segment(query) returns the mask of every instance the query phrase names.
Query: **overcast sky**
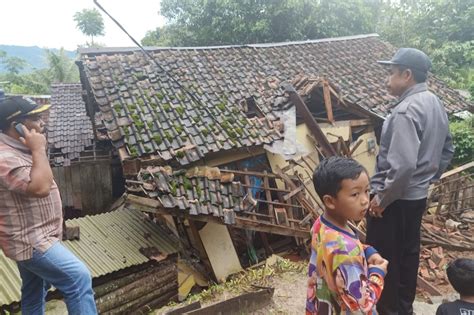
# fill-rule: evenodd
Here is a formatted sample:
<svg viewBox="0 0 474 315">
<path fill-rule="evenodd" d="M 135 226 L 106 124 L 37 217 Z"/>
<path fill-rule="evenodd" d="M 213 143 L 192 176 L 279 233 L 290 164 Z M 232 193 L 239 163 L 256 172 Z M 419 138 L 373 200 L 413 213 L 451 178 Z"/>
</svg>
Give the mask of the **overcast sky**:
<svg viewBox="0 0 474 315">
<path fill-rule="evenodd" d="M 92 0 L 2 0 L 0 9 L 1 13 L 0 20 L 0 44 L 8 45 L 35 46 L 47 48 L 59 48 L 63 47 L 68 50 L 75 50 L 79 44 L 83 44 L 89 39 L 77 29 L 73 17 L 76 12 L 86 8 L 90 9 L 96 7 Z M 164 19 L 158 14 L 160 0 L 97 0 L 116 19 L 122 24 L 129 33 L 139 41 L 143 38 L 146 32 L 164 24 Z M 95 38 L 96 41 L 110 47 L 124 47 L 134 46 L 133 42 L 101 11 L 104 21 L 106 35 Z"/>
</svg>

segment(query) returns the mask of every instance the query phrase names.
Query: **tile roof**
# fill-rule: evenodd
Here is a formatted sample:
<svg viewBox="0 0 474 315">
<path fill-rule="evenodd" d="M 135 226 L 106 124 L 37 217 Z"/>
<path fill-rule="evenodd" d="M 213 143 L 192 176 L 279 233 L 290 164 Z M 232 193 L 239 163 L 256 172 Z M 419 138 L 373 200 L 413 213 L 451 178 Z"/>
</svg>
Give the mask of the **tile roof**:
<svg viewBox="0 0 474 315">
<path fill-rule="evenodd" d="M 171 235 L 169 231 L 146 219 L 142 213 L 125 208 L 108 213 L 69 220 L 66 222 L 67 226 L 80 226 L 80 240 L 66 241 L 62 243 L 87 265 L 94 278 L 102 276 L 128 267 L 145 263 L 150 260 L 140 252 L 140 248 L 156 247 L 162 254 L 172 254 L 179 251 L 179 243 L 175 236 Z M 15 262 L 4 256 L 3 252 L 0 250 L 0 301 L 0 305 L 7 305 L 20 300 L 21 281 Z"/>
<path fill-rule="evenodd" d="M 237 212 L 245 210 L 243 203 L 245 192 L 240 181 L 233 181 L 233 174 L 226 173 L 221 173 L 218 168 L 200 167 L 192 168 L 188 171 L 184 170 L 173 171 L 170 167 L 149 167 L 151 168 L 141 170 L 137 177 L 138 181 L 132 180 L 127 181 L 127 190 L 131 193 L 143 192 L 148 197 L 159 200 L 163 207 L 169 209 L 176 209 L 189 211 L 189 215 L 212 215 L 218 217 L 224 217 L 224 211 L 233 211 Z"/>
<path fill-rule="evenodd" d="M 101 113 L 101 117 L 115 146 L 121 148 L 127 147 L 126 157 L 149 156 L 153 159 L 167 161 L 176 159 L 180 164 L 185 165 L 201 159 L 209 153 L 270 143 L 282 136 L 273 129 L 270 121 L 256 118 L 250 119 L 243 113 L 237 101 L 245 97 L 252 97 L 250 93 L 235 94 L 224 92 L 215 78 L 202 67 L 198 72 L 207 79 L 201 87 L 199 84 L 183 86 L 171 77 L 168 66 L 163 70 L 147 61 L 140 52 L 129 54 L 120 54 L 109 56 L 83 56 L 85 71 Z M 184 70 L 185 64 L 178 63 L 180 67 Z M 271 114 L 268 119 L 276 118 Z M 252 88 L 249 81 L 247 87 Z"/>
<path fill-rule="evenodd" d="M 53 84 L 51 87 L 51 108 L 48 120 L 48 141 L 50 153 L 50 157 L 54 164 L 58 165 L 67 164 L 71 161 L 78 159 L 83 151 L 94 144 L 94 138 L 92 124 L 90 118 L 87 116 L 85 104 L 82 98 L 82 85 L 73 83 L 71 84 Z"/>
<path fill-rule="evenodd" d="M 216 167 L 194 167 L 187 170 L 181 170 L 173 171 L 170 166 L 162 167 L 151 166 L 141 170 L 137 176 L 137 180 L 126 180 L 126 184 L 129 195 L 129 200 L 133 203 L 134 199 L 132 195 L 143 195 L 158 202 L 152 204 L 152 208 L 165 208 L 171 214 L 179 215 L 181 211 L 192 216 L 209 216 L 216 217 L 220 223 L 233 224 L 243 222 L 242 227 L 251 229 L 254 225 L 280 227 L 280 231 L 275 233 L 284 235 L 291 230 L 307 235 L 310 227 L 298 224 L 310 211 L 300 204 L 295 194 L 288 196 L 287 201 L 278 202 L 273 199 L 281 199 L 284 195 L 289 194 L 290 190 L 278 189 L 269 185 L 269 179 L 279 178 L 276 174 L 253 172 L 245 172 L 230 170 L 222 170 Z M 298 209 L 297 214 L 293 209 Z M 292 223 L 289 219 L 295 219 Z"/>
<path fill-rule="evenodd" d="M 309 41 L 258 45 L 188 48 L 148 48 L 147 52 L 152 54 L 158 66 L 135 48 L 81 50 L 83 84 L 89 86 L 105 121 L 110 136 L 118 148 L 126 146 L 131 156 L 149 155 L 155 152 L 166 162 L 175 156 L 182 165 L 197 160 L 210 152 L 268 142 L 279 137 L 269 122 L 275 119 L 273 112 L 273 100 L 281 93 L 280 82 L 291 81 L 297 76 L 326 77 L 345 101 L 354 104 L 381 116 L 387 114 L 394 99 L 387 94 L 384 85 L 386 70 L 375 61 L 391 57 L 396 48 L 373 35 L 366 35 Z M 431 89 L 442 98 L 449 113 L 459 111 L 472 106 L 454 90 L 449 88 L 440 80 L 432 76 L 430 80 Z M 245 106 L 244 100 L 252 98 L 269 120 L 259 125 L 258 121 L 249 121 L 242 110 Z"/>
</svg>

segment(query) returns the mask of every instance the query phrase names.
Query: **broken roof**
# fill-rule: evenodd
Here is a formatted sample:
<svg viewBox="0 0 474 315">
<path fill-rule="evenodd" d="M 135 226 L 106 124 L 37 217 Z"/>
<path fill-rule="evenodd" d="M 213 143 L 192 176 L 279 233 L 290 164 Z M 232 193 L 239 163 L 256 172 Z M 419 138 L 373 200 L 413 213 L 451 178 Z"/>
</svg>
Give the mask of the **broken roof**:
<svg viewBox="0 0 474 315">
<path fill-rule="evenodd" d="M 48 120 L 48 141 L 50 154 L 50 158 L 55 165 L 68 165 L 70 161 L 78 159 L 83 151 L 88 147 L 93 146 L 94 138 L 92 124 L 90 119 L 86 113 L 85 103 L 82 98 L 82 88 L 81 84 L 72 83 L 70 84 L 53 84 L 51 87 L 51 108 Z"/>
<path fill-rule="evenodd" d="M 166 161 L 176 158 L 183 165 L 198 160 L 211 152 L 267 143 L 282 137 L 272 126 L 275 95 L 281 95 L 280 84 L 302 75 L 327 78 L 344 101 L 381 116 L 387 115 L 394 100 L 386 91 L 384 85 L 386 70 L 375 61 L 391 57 L 395 50 L 393 46 L 380 40 L 376 34 L 309 41 L 258 45 L 190 48 L 148 48 L 147 52 L 153 56 L 154 62 L 137 48 L 122 48 L 86 49 L 81 51 L 81 77 L 96 102 L 96 110 L 101 112 L 110 137 L 118 148 L 123 148 L 121 157 L 154 156 Z M 430 87 L 443 101 L 449 113 L 469 108 L 470 104 L 455 91 L 433 76 L 430 79 Z M 249 120 L 243 112 L 252 103 L 267 119 Z"/>
<path fill-rule="evenodd" d="M 268 173 L 250 172 L 220 169 L 215 167 L 194 167 L 190 169 L 173 171 L 170 167 L 149 167 L 140 171 L 136 180 L 127 180 L 128 202 L 140 204 L 151 208 L 150 212 L 161 209 L 170 214 L 177 215 L 192 216 L 195 220 L 199 217 L 205 221 L 209 219 L 224 224 L 236 225 L 243 228 L 254 229 L 258 226 L 263 231 L 279 234 L 305 237 L 309 235 L 309 225 L 301 222 L 311 209 L 305 208 L 296 197 L 296 193 L 290 194 L 291 190 L 270 187 L 270 180 L 282 180 L 278 175 Z M 277 201 L 287 195 L 286 201 Z M 145 196 L 147 200 L 140 198 L 135 196 Z M 303 189 L 298 188 L 298 192 Z"/>
</svg>

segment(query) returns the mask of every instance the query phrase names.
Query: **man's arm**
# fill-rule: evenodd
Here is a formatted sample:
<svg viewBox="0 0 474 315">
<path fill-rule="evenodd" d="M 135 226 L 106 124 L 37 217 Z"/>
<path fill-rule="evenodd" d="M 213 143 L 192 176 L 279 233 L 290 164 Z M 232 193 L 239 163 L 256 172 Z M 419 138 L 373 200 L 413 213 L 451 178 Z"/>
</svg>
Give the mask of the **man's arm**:
<svg viewBox="0 0 474 315">
<path fill-rule="evenodd" d="M 390 146 L 387 156 L 387 161 L 390 166 L 384 183 L 384 187 L 378 190 L 374 199 L 383 210 L 390 204 L 401 197 L 408 184 L 412 174 L 416 168 L 420 143 L 415 122 L 410 116 L 405 113 L 398 113 L 393 117 L 392 136 Z"/>
<path fill-rule="evenodd" d="M 45 136 L 33 130 L 30 131 L 24 127 L 25 136 L 19 140 L 32 151 L 32 166 L 30 174 L 30 181 L 25 192 L 28 196 L 40 198 L 46 197 L 49 195 L 53 181 L 53 175 L 46 152 L 46 140 Z"/>
</svg>

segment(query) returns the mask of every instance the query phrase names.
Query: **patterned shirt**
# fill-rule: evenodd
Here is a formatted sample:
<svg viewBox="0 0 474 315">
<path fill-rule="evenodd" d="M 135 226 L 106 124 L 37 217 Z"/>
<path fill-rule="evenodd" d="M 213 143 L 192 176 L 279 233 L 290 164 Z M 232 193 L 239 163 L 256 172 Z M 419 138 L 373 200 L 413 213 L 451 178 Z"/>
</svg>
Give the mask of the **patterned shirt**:
<svg viewBox="0 0 474 315">
<path fill-rule="evenodd" d="M 377 314 L 375 305 L 383 289 L 384 278 L 385 274 L 380 268 L 368 268 L 367 259 L 377 252 L 374 248 L 361 243 L 355 234 L 349 232 L 339 228 L 320 216 L 312 226 L 312 251 L 309 265 L 306 310 L 306 315 L 353 314 Z"/>
<path fill-rule="evenodd" d="M 30 150 L 20 142 L 0 132 L 0 247 L 8 258 L 18 261 L 26 260 L 32 257 L 33 248 L 43 252 L 59 240 L 62 234 L 62 206 L 58 187 L 54 181 L 49 196 L 42 198 L 29 197 L 26 193 L 30 180 L 30 174 L 32 167 L 32 158 Z"/>
</svg>

